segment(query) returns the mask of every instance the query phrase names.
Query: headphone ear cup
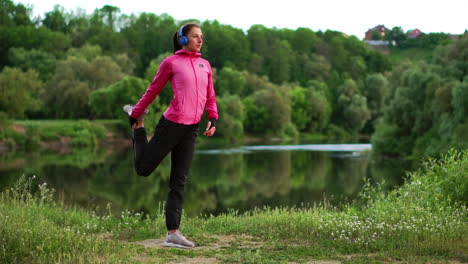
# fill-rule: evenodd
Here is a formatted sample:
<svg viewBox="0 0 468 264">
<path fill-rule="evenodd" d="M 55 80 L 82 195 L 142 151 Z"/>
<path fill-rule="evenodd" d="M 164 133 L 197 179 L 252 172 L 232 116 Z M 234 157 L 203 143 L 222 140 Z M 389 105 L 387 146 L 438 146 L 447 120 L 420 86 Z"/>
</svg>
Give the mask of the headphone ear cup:
<svg viewBox="0 0 468 264">
<path fill-rule="evenodd" d="M 179 43 L 181 46 L 189 44 L 188 43 L 188 38 L 185 36 L 180 36 L 179 39 Z"/>
</svg>

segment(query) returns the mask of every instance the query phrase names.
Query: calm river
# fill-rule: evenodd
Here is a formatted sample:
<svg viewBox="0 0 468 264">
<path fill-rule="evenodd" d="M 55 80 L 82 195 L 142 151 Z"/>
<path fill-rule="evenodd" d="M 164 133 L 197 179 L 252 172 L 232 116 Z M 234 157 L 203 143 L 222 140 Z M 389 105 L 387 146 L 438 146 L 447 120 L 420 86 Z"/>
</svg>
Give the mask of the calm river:
<svg viewBox="0 0 468 264">
<path fill-rule="evenodd" d="M 370 154 L 371 144 L 304 144 L 302 145 L 262 145 L 220 149 L 197 149 L 186 190 L 185 214 L 191 216 L 203 214 L 211 214 L 215 215 L 232 210 L 243 211 L 266 207 L 309 207 L 324 201 L 334 204 L 355 200 L 362 187 L 364 178 L 369 178 L 374 182 L 385 182 L 385 188 L 391 188 L 402 183 L 405 171 L 400 161 L 375 161 Z M 56 190 L 56 199 L 68 205 L 77 206 L 94 210 L 99 214 L 107 213 L 110 208 L 112 214 L 119 214 L 123 210 L 127 210 L 150 213 L 160 209 L 167 194 L 167 188 L 170 169 L 170 159 L 166 158 L 157 170 L 148 177 L 137 176 L 133 169 L 133 163 L 131 149 L 112 153 L 101 149 L 92 151 L 88 150 L 77 151 L 72 154 L 44 153 L 13 153 L 0 156 L 0 189 L 10 186 L 23 174 L 29 177 L 35 175 L 34 186 L 45 183 Z"/>
</svg>

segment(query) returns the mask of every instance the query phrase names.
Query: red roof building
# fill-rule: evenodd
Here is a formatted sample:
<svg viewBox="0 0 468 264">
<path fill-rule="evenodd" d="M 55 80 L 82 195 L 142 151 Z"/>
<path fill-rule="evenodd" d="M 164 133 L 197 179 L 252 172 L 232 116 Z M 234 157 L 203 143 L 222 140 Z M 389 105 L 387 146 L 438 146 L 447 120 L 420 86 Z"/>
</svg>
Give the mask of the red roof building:
<svg viewBox="0 0 468 264">
<path fill-rule="evenodd" d="M 408 40 L 409 39 L 417 38 L 423 35 L 425 34 L 418 29 L 412 29 L 414 30 L 409 30 L 407 33 Z"/>
<path fill-rule="evenodd" d="M 375 27 L 368 30 L 365 34 L 365 40 L 374 40 L 372 39 L 374 32 L 378 32 L 379 36 L 380 36 L 380 40 L 384 40 L 385 38 L 385 36 L 389 30 L 388 28 L 387 28 L 383 25 L 379 25 Z"/>
</svg>

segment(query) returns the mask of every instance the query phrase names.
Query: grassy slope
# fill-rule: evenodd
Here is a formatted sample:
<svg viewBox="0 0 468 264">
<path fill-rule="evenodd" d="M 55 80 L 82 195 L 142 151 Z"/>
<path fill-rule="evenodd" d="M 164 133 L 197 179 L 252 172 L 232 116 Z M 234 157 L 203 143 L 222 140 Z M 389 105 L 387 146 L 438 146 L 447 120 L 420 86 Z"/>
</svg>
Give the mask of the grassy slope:
<svg viewBox="0 0 468 264">
<path fill-rule="evenodd" d="M 402 62 L 406 60 L 414 61 L 421 60 L 430 60 L 432 56 L 432 54 L 434 50 L 430 49 L 412 48 L 405 49 L 391 48 L 390 51 L 389 58 L 393 63 L 397 63 Z"/>
</svg>

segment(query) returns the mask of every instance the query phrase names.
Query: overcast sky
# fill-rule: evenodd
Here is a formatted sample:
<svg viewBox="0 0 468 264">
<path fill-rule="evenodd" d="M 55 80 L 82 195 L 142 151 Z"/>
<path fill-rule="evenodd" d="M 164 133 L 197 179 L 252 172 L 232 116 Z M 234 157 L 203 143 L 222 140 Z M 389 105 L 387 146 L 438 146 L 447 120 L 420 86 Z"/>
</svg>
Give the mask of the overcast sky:
<svg viewBox="0 0 468 264">
<path fill-rule="evenodd" d="M 226 1 L 220 0 L 192 1 L 180 0 L 176 1 L 172 0 L 159 1 L 155 0 L 14 0 L 15 3 L 21 3 L 33 8 L 33 15 L 44 17 L 44 13 L 51 11 L 58 4 L 64 7 L 66 11 L 74 11 L 78 8 L 82 8 L 89 14 L 107 4 L 120 8 L 123 14 L 138 14 L 142 12 L 154 13 L 158 15 L 166 13 L 178 20 L 190 19 L 207 20 L 217 20 L 221 23 L 245 30 L 249 29 L 252 24 L 261 24 L 269 28 L 287 28 L 295 30 L 299 27 L 308 27 L 314 31 L 332 29 L 363 39 L 365 31 L 379 24 L 383 24 L 390 29 L 395 26 L 401 26 L 404 31 L 417 28 L 424 32 L 442 32 L 456 34 L 462 34 L 468 27 L 468 0 L 399 0 L 387 1 L 365 0 L 312 0 L 308 1 L 294 0 L 281 1 L 267 0 L 236 0 Z"/>
</svg>

